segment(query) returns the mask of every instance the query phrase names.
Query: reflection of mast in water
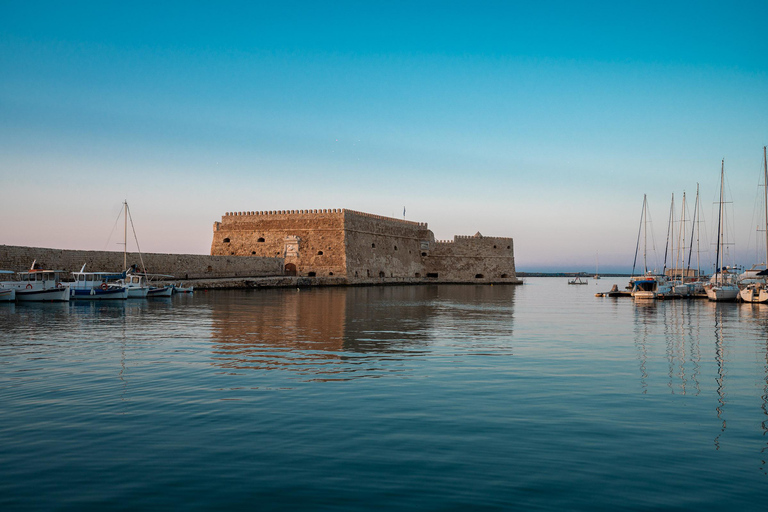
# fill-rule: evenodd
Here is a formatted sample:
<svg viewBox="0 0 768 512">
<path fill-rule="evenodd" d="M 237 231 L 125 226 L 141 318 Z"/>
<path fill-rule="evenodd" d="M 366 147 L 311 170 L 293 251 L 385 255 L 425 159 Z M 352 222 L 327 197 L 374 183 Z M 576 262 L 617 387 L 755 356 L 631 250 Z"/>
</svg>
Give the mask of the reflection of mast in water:
<svg viewBox="0 0 768 512">
<path fill-rule="evenodd" d="M 688 335 L 690 343 L 690 359 L 692 363 L 693 369 L 691 376 L 691 380 L 694 384 L 695 392 L 695 396 L 699 395 L 701 390 L 698 378 L 700 371 L 701 352 L 699 343 L 701 331 L 700 326 L 700 315 L 695 315 L 696 321 L 695 325 L 691 322 L 689 322 L 689 326 Z M 695 306 L 692 301 L 686 301 L 689 309 Z M 688 318 L 692 318 L 690 314 Z"/>
<path fill-rule="evenodd" d="M 768 413 L 768 340 L 764 346 L 764 359 L 765 363 L 764 368 L 764 378 L 763 393 L 761 397 L 761 408 L 763 412 L 764 418 L 761 424 L 764 437 L 768 432 Z M 766 470 L 766 460 L 763 458 L 761 469 L 764 474 L 768 474 Z M 761 449 L 761 454 L 764 454 L 768 448 L 768 444 Z"/>
<path fill-rule="evenodd" d="M 648 352 L 647 348 L 649 313 L 656 310 L 646 306 L 655 305 L 657 303 L 654 301 L 647 304 L 636 303 L 634 310 L 635 314 L 635 345 L 638 355 L 640 374 L 640 386 L 643 394 L 647 394 L 647 380 L 648 376 L 647 369 L 647 358 Z M 638 323 L 638 317 L 640 317 L 640 321 Z"/>
<path fill-rule="evenodd" d="M 693 384 L 696 396 L 700 393 L 700 384 L 698 380 L 700 356 L 698 337 L 699 333 L 698 322 L 695 327 L 692 320 L 694 316 L 690 312 L 695 305 L 689 301 L 666 303 L 665 311 L 671 310 L 670 319 L 665 315 L 664 321 L 667 343 L 668 373 L 669 379 L 668 386 L 671 392 L 675 393 L 674 383 L 677 378 L 679 382 L 680 392 L 684 395 L 689 393 L 688 385 L 690 380 Z M 686 365 L 690 359 L 694 370 L 688 375 Z M 690 345 L 690 356 L 688 353 Z"/>
<path fill-rule="evenodd" d="M 725 374 L 722 323 L 722 309 L 717 308 L 715 312 L 715 355 L 717 366 L 717 376 L 716 380 L 717 384 L 718 404 L 716 408 L 718 419 L 722 420 L 722 426 L 720 431 L 714 441 L 716 449 L 719 450 L 720 445 L 719 441 L 726 428 L 726 421 L 723 415 L 724 408 L 726 403 L 725 396 Z"/>
</svg>

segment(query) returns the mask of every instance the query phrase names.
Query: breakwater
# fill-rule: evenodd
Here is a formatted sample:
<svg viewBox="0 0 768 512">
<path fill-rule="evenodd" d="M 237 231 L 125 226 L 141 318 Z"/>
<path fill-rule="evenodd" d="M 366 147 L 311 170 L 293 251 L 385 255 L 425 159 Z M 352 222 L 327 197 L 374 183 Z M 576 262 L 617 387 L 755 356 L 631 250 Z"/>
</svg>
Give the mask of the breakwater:
<svg viewBox="0 0 768 512">
<path fill-rule="evenodd" d="M 211 280 L 233 278 L 283 276 L 283 258 L 220 256 L 178 254 L 142 253 L 128 252 L 127 257 L 127 266 L 136 265 L 140 268 L 142 259 L 148 272 L 153 273 L 171 275 L 180 280 Z M 116 271 L 123 268 L 124 256 L 123 252 L 75 250 L 0 245 L 0 269 L 18 271 L 28 270 L 34 260 L 40 267 L 68 272 L 79 271 L 85 263 L 87 271 Z"/>
</svg>

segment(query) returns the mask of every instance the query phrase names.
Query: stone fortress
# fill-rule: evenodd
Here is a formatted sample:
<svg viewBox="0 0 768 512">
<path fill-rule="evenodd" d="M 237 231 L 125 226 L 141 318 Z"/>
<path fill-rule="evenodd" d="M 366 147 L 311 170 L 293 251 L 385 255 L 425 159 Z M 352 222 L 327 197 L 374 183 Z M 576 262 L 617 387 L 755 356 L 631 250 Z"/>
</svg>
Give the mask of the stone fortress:
<svg viewBox="0 0 768 512">
<path fill-rule="evenodd" d="M 219 222 L 214 222 L 211 255 L 282 259 L 285 274 L 312 279 L 319 284 L 379 284 L 436 282 L 447 283 L 520 283 L 515 271 L 513 240 L 509 238 L 484 236 L 479 233 L 473 236 L 456 236 L 450 241 L 437 241 L 426 223 L 408 221 L 345 209 L 325 209 L 226 213 Z"/>
</svg>

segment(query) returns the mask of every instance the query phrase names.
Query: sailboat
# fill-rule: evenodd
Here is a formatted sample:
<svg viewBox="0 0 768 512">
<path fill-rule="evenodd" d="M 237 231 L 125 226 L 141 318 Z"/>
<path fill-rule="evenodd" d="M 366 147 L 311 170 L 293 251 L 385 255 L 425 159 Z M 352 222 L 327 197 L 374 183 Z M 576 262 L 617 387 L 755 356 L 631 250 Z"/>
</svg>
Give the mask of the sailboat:
<svg viewBox="0 0 768 512">
<path fill-rule="evenodd" d="M 596 272 L 594 276 L 593 275 L 593 279 L 597 280 L 600 279 L 599 270 L 599 256 L 597 252 L 596 254 Z"/>
<path fill-rule="evenodd" d="M 642 214 L 636 249 L 635 260 L 629 285 L 631 297 L 639 299 L 652 299 L 669 294 L 671 291 L 671 287 L 667 282 L 666 277 L 662 275 L 656 275 L 647 269 L 647 225 L 648 221 L 647 202 L 647 196 L 644 195 Z M 644 245 L 643 260 L 644 272 L 642 276 L 634 277 L 634 272 L 637 261 L 637 254 L 639 251 L 640 234 L 644 234 Z"/>
<path fill-rule="evenodd" d="M 117 285 L 124 286 L 128 289 L 128 298 L 171 297 L 174 288 L 170 285 L 153 285 L 152 279 L 157 278 L 162 279 L 174 277 L 166 275 L 147 274 L 146 270 L 138 243 L 129 208 L 126 201 L 124 201 L 124 261 L 123 265 L 125 277 L 117 281 Z M 135 264 L 128 269 L 127 262 L 127 225 L 129 218 L 131 221 L 132 229 L 137 248 L 139 255 L 142 271 L 139 271 Z"/>
<path fill-rule="evenodd" d="M 752 269 L 747 270 L 742 276 L 742 282 L 745 286 L 740 291 L 740 297 L 742 301 L 753 303 L 763 303 L 768 302 L 768 161 L 766 158 L 766 148 L 764 145 L 764 156 L 763 160 L 764 168 L 763 178 L 764 190 L 765 226 L 766 262 L 753 265 Z M 763 267 L 762 271 L 759 267 Z"/>
<path fill-rule="evenodd" d="M 734 301 L 739 295 L 739 289 L 735 281 L 735 274 L 729 271 L 727 266 L 720 267 L 721 262 L 721 257 L 725 243 L 724 242 L 725 235 L 724 230 L 725 225 L 724 218 L 724 203 L 723 199 L 724 187 L 724 158 L 721 164 L 721 176 L 719 209 L 715 273 L 704 287 L 709 300 L 714 301 Z"/>
</svg>

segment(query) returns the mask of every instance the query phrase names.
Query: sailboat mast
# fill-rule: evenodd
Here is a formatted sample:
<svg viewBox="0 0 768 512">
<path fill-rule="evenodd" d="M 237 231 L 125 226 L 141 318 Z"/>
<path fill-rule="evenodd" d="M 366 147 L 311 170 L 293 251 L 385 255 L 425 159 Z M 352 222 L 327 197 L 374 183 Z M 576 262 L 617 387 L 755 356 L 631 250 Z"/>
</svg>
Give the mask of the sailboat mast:
<svg viewBox="0 0 768 512">
<path fill-rule="evenodd" d="M 128 218 L 127 211 L 127 200 L 124 200 L 124 261 L 123 270 L 127 270 L 127 216 Z"/>
<path fill-rule="evenodd" d="M 644 269 L 644 275 L 647 274 L 647 197 L 644 193 L 643 215 L 644 229 L 644 251 L 643 255 Z"/>
<path fill-rule="evenodd" d="M 766 158 L 766 146 L 764 146 L 764 192 L 765 220 L 766 224 L 765 226 L 766 248 L 766 269 L 768 269 L 768 161 Z"/>
<path fill-rule="evenodd" d="M 689 270 L 691 261 L 692 252 L 694 235 L 698 232 L 696 231 L 697 223 L 697 218 L 699 203 L 699 185 L 697 182 L 697 189 L 692 225 L 691 246 L 690 246 L 687 265 L 687 270 Z M 699 246 L 699 240 L 697 236 L 697 250 L 698 252 Z M 697 251 L 697 265 L 698 267 L 699 261 L 699 256 Z"/>
<path fill-rule="evenodd" d="M 723 199 L 724 177 L 724 158 L 721 162 L 721 176 L 720 199 L 719 206 L 718 229 L 717 239 L 716 260 L 715 270 L 716 274 L 716 282 L 719 280 L 722 284 L 722 276 L 720 271 L 719 273 L 720 259 L 720 254 L 724 236 L 722 226 L 723 218 L 722 220 L 723 212 Z"/>
<path fill-rule="evenodd" d="M 686 195 L 684 191 L 682 202 L 682 210 L 681 214 L 680 227 L 678 231 L 678 244 L 677 253 L 675 259 L 675 277 L 677 278 L 679 271 L 681 280 L 685 278 L 682 271 L 682 266 L 684 255 L 684 250 L 685 240 L 684 236 L 686 205 Z"/>
<path fill-rule="evenodd" d="M 672 193 L 672 197 L 671 202 L 667 236 L 667 240 L 665 248 L 664 263 L 662 275 L 666 275 L 667 263 L 667 259 L 668 253 L 673 256 L 674 252 L 674 234 L 672 237 L 672 248 L 670 248 L 670 234 L 673 229 L 674 221 L 674 193 Z"/>
</svg>

